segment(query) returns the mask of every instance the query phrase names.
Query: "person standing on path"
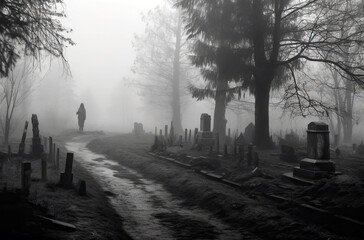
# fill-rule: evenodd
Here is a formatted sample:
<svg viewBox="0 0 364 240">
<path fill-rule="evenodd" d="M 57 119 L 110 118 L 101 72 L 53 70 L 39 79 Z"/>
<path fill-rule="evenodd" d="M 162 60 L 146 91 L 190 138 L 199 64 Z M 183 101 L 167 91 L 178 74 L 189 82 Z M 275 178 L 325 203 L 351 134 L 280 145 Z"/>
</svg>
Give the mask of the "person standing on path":
<svg viewBox="0 0 364 240">
<path fill-rule="evenodd" d="M 78 119 L 79 131 L 81 131 L 82 132 L 84 127 L 84 123 L 86 118 L 86 111 L 83 103 L 82 102 L 76 114 L 78 115 Z"/>
</svg>

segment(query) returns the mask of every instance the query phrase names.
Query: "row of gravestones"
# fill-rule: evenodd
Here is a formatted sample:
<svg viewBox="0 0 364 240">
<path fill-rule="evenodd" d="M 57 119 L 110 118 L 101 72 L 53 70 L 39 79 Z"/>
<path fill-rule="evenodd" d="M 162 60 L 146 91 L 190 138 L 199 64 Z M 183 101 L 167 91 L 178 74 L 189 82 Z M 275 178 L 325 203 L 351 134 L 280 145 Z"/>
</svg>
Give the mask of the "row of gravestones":
<svg viewBox="0 0 364 240">
<path fill-rule="evenodd" d="M 53 163 L 57 170 L 59 167 L 59 160 L 60 150 L 53 141 L 52 137 L 50 137 L 48 142 L 46 137 L 43 137 L 44 147 L 41 143 L 41 137 L 39 133 L 39 122 L 36 114 L 32 114 L 31 120 L 33 127 L 33 134 L 30 157 L 41 158 L 41 181 L 47 181 L 47 168 L 48 162 Z M 72 187 L 73 181 L 72 167 L 73 159 L 73 153 L 67 153 L 66 164 L 64 173 L 60 173 L 60 185 L 67 188 Z M 26 196 L 29 192 L 31 183 L 31 162 L 27 161 L 21 162 L 21 184 L 22 190 Z M 26 121 L 21 141 L 19 145 L 19 156 L 23 156 L 25 151 L 25 141 L 27 133 L 28 121 Z M 86 182 L 80 179 L 79 184 L 79 195 L 86 195 Z M 9 146 L 8 151 L 8 159 L 11 160 L 12 156 L 11 150 Z M 48 154 L 45 152 L 48 148 Z"/>
</svg>

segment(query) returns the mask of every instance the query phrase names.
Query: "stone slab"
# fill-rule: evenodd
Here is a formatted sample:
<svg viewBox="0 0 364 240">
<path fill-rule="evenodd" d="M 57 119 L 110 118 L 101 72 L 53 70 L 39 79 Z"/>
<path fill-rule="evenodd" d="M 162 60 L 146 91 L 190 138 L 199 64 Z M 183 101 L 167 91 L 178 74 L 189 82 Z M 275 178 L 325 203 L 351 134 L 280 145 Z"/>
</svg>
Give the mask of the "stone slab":
<svg viewBox="0 0 364 240">
<path fill-rule="evenodd" d="M 329 176 L 329 172 L 325 171 L 317 171 L 309 170 L 297 167 L 296 166 L 293 170 L 293 176 L 298 177 L 305 178 L 311 180 L 315 180 L 327 177 Z"/>
<path fill-rule="evenodd" d="M 329 160 L 318 160 L 309 158 L 305 158 L 300 161 L 300 168 L 307 170 L 314 171 L 320 171 L 335 172 L 335 164 L 333 161 Z"/>
</svg>

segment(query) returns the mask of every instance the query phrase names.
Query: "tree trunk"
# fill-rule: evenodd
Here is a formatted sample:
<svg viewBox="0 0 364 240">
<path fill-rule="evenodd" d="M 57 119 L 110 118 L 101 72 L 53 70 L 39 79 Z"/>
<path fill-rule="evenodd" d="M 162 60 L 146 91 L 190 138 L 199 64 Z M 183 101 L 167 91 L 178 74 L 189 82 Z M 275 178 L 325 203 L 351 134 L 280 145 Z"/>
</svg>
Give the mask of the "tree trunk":
<svg viewBox="0 0 364 240">
<path fill-rule="evenodd" d="M 178 17 L 178 23 L 176 35 L 176 40 L 174 56 L 173 70 L 172 89 L 172 119 L 174 127 L 175 133 L 179 135 L 183 133 L 182 122 L 181 124 L 180 95 L 180 61 L 181 41 L 181 37 L 182 21 L 181 12 L 179 12 Z"/>
<path fill-rule="evenodd" d="M 255 82 L 255 143 L 259 149 L 264 149 L 270 147 L 269 126 L 269 105 L 270 85 L 270 81 L 259 80 L 258 77 Z"/>
<path fill-rule="evenodd" d="M 218 133 L 219 133 L 219 144 L 220 148 L 224 146 L 226 138 L 226 121 L 225 117 L 227 101 L 226 103 L 226 91 L 228 87 L 228 85 L 227 81 L 220 80 L 217 84 L 215 100 L 215 106 L 213 124 L 213 132 Z"/>
<path fill-rule="evenodd" d="M 346 103 L 346 109 L 344 123 L 345 121 L 344 134 L 344 142 L 348 144 L 350 144 L 352 143 L 352 139 L 353 119 L 353 112 L 352 99 L 353 85 L 351 81 L 350 80 L 346 80 L 346 95 L 345 99 Z"/>
<path fill-rule="evenodd" d="M 8 114 L 8 112 L 7 112 L 5 121 L 4 136 L 4 144 L 7 145 L 8 145 L 10 132 L 10 120 Z"/>
</svg>

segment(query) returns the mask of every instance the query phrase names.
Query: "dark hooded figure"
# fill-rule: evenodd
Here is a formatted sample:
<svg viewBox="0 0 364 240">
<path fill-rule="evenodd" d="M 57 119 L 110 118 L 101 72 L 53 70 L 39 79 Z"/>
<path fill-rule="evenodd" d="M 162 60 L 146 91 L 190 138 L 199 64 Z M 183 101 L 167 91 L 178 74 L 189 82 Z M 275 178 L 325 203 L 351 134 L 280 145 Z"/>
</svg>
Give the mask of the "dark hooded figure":
<svg viewBox="0 0 364 240">
<path fill-rule="evenodd" d="M 85 119 L 86 119 L 86 111 L 83 103 L 82 102 L 76 114 L 78 115 L 78 119 L 79 131 L 83 131 Z"/>
</svg>

